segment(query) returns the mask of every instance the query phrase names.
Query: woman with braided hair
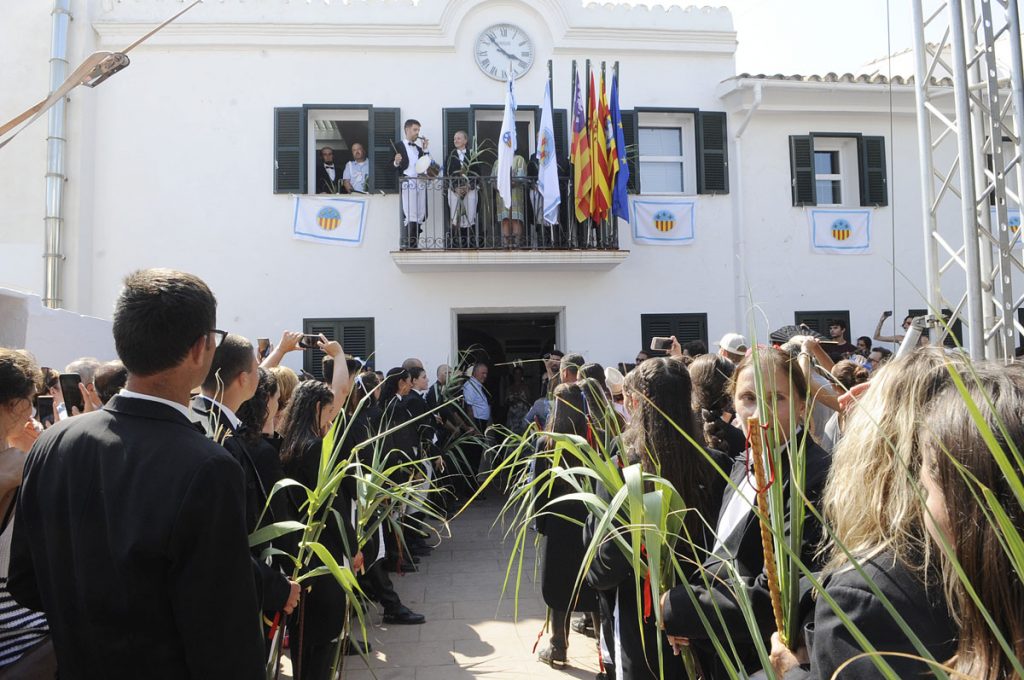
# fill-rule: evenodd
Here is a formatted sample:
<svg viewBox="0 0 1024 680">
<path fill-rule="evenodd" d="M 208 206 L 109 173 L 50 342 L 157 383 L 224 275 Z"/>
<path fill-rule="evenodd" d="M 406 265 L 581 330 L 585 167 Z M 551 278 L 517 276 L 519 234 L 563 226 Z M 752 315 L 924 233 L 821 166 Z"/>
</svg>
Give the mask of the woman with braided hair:
<svg viewBox="0 0 1024 680">
<path fill-rule="evenodd" d="M 734 364 L 727 359 L 716 354 L 704 354 L 693 360 L 689 367 L 689 372 L 693 387 L 692 405 L 702 427 L 707 447 L 735 456 L 743 454 L 745 447 L 745 437 L 742 431 L 731 424 L 734 413 L 729 384 L 735 370 Z"/>
</svg>

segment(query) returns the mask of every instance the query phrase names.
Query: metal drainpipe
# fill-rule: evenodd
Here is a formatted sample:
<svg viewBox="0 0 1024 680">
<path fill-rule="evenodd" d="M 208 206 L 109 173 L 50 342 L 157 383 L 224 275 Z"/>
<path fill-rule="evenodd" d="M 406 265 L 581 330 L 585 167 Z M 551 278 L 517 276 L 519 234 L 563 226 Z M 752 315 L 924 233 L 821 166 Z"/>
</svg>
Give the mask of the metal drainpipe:
<svg viewBox="0 0 1024 680">
<path fill-rule="evenodd" d="M 66 100 L 62 97 L 48 113 L 46 192 L 44 263 L 45 273 L 43 302 L 47 307 L 58 308 L 62 305 L 62 280 L 64 256 L 62 251 L 63 231 L 63 216 L 62 203 L 66 177 L 64 173 L 65 156 Z M 68 71 L 67 48 L 70 19 L 70 0 L 54 0 L 51 23 L 50 92 L 54 91 L 66 80 Z"/>
</svg>

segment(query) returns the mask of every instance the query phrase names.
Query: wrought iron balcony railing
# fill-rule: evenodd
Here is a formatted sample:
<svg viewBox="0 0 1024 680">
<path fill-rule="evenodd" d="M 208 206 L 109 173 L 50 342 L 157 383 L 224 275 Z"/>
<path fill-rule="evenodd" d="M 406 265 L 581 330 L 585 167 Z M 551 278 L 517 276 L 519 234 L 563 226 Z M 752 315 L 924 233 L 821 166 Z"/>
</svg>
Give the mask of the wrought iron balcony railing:
<svg viewBox="0 0 1024 680">
<path fill-rule="evenodd" d="M 562 203 L 556 224 L 547 224 L 543 218 L 543 201 L 535 178 L 512 177 L 512 204 L 506 206 L 498 194 L 496 177 L 401 177 L 399 211 L 399 249 L 404 250 L 511 250 L 520 249 L 535 250 L 618 249 L 618 235 L 614 220 L 607 220 L 601 223 L 577 222 L 570 203 L 567 178 L 561 178 Z"/>
</svg>

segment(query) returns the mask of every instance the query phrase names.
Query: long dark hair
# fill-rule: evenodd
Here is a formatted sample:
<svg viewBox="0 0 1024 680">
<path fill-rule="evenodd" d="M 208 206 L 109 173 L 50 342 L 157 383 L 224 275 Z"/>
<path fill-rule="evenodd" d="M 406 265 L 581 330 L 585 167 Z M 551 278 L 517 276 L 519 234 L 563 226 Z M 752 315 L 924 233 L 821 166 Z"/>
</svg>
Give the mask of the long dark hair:
<svg viewBox="0 0 1024 680">
<path fill-rule="evenodd" d="M 725 428 L 730 426 L 723 419 L 723 415 L 730 409 L 732 402 L 729 386 L 730 379 L 735 371 L 735 365 L 727 359 L 716 354 L 702 354 L 693 360 L 688 368 L 692 386 L 692 406 L 702 425 L 705 441 L 709 447 L 725 452 L 729 452 L 729 445 L 725 437 Z"/>
<path fill-rule="evenodd" d="M 345 410 L 347 416 L 353 415 L 362 399 L 373 392 L 381 382 L 375 372 L 365 371 L 356 376 L 352 390 L 350 391 Z M 374 405 L 371 398 L 363 407 L 364 410 Z"/>
<path fill-rule="evenodd" d="M 552 409 L 545 429 L 550 432 L 560 434 L 575 434 L 581 436 L 585 436 L 587 428 L 586 408 L 582 388 L 576 384 L 560 384 L 555 388 Z"/>
<path fill-rule="evenodd" d="M 299 384 L 293 393 L 283 419 L 280 455 L 282 463 L 286 464 L 300 457 L 306 449 L 321 439 L 319 420 L 322 409 L 330 405 L 333 401 L 334 396 L 329 385 L 315 380 L 307 380 Z"/>
<path fill-rule="evenodd" d="M 671 483 L 688 507 L 699 511 L 686 513 L 685 523 L 691 536 L 700 535 L 704 520 L 711 521 L 713 481 L 717 473 L 694 443 L 702 441 L 691 407 L 691 381 L 686 368 L 681 361 L 669 358 L 652 358 L 643 362 L 626 376 L 623 387 L 626 394 L 635 398 L 636 405 L 629 424 L 622 436 L 631 462 L 639 462 L 645 472 L 659 475 Z"/>
<path fill-rule="evenodd" d="M 264 427 L 269 416 L 269 404 L 277 389 L 277 378 L 267 370 L 261 367 L 258 371 L 259 378 L 257 387 L 254 395 L 240 406 L 236 414 L 244 427 L 239 436 L 247 443 L 254 444 L 259 441 Z"/>
<path fill-rule="evenodd" d="M 942 492 L 954 555 L 981 604 L 1012 648 L 1017 659 L 1024 659 L 1024 584 L 1007 554 L 1002 531 L 997 528 L 992 512 L 980 497 L 982 490 L 991 491 L 1015 531 L 1024 534 L 1024 509 L 969 411 L 969 403 L 951 383 L 933 401 L 924 418 L 925 471 Z M 979 608 L 943 551 L 943 573 L 950 609 L 960 626 L 957 653 L 950 665 L 966 677 L 988 680 L 1016 677 L 1013 665 L 1008 660 Z M 1019 480 L 1023 472 L 1012 450 L 1024 451 L 1024 370 L 1019 365 L 1009 366 L 976 366 L 977 381 L 964 375 L 971 398 L 983 416 Z"/>
<path fill-rule="evenodd" d="M 401 367 L 395 367 L 388 371 L 382 385 L 379 401 L 382 408 L 387 406 L 397 394 L 399 384 L 402 380 L 411 378 L 409 372 Z"/>
</svg>

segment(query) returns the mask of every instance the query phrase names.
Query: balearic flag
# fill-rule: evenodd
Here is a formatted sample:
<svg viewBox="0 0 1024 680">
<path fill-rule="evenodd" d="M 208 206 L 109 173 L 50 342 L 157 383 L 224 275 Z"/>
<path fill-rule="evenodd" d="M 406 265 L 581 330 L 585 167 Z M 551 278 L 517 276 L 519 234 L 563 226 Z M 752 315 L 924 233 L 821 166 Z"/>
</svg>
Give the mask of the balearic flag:
<svg viewBox="0 0 1024 680">
<path fill-rule="evenodd" d="M 605 118 L 602 114 L 602 108 L 606 109 L 603 88 L 600 97 L 596 96 L 594 78 L 592 73 L 590 81 L 590 103 L 589 112 L 591 163 L 593 176 L 593 189 L 591 201 L 591 219 L 595 222 L 601 222 L 606 218 L 610 207 L 610 191 L 608 183 L 608 155 Z"/>
<path fill-rule="evenodd" d="M 538 188 L 543 200 L 543 219 L 548 224 L 556 224 L 558 220 L 558 214 L 561 201 L 558 178 L 558 166 L 556 160 L 556 150 L 552 116 L 551 85 L 549 80 L 546 85 L 543 103 L 540 128 L 537 141 L 538 175 Z"/>
<path fill-rule="evenodd" d="M 618 75 L 614 74 L 612 79 L 611 98 L 611 121 L 614 136 L 611 141 L 614 146 L 610 146 L 610 150 L 614 148 L 614 157 L 612 161 L 612 167 L 614 171 L 612 190 L 612 211 L 614 216 L 619 217 L 629 222 L 628 187 L 630 175 L 619 101 L 618 80 Z"/>
<path fill-rule="evenodd" d="M 584 103 L 582 81 L 577 75 L 575 83 L 574 101 L 573 105 L 571 159 L 574 170 L 573 178 L 574 182 L 574 208 L 577 221 L 582 222 L 590 216 L 590 204 L 593 185 L 586 109 Z"/>
<path fill-rule="evenodd" d="M 512 196 L 511 179 L 512 167 L 517 145 L 515 119 L 516 103 L 514 94 L 512 73 L 510 69 L 507 83 L 504 116 L 498 144 L 498 173 L 497 186 L 498 192 L 506 206 L 512 206 Z"/>
</svg>

